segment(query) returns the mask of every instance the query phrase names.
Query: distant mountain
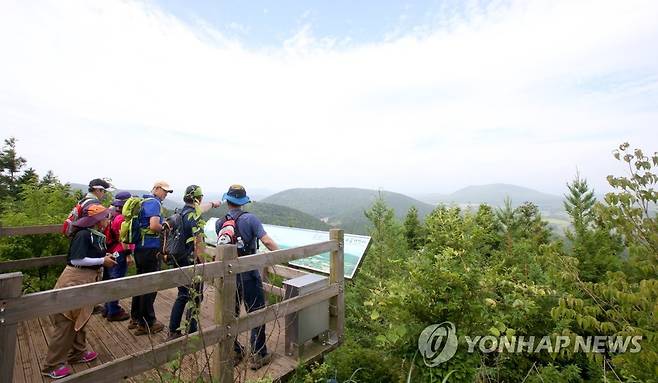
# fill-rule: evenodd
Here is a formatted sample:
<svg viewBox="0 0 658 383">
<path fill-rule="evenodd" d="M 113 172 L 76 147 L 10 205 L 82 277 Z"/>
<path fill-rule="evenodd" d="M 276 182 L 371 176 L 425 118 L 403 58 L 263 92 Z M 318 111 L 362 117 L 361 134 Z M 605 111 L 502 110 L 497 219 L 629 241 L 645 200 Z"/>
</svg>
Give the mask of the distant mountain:
<svg viewBox="0 0 658 383">
<path fill-rule="evenodd" d="M 299 188 L 282 191 L 266 198 L 262 201 L 296 209 L 321 219 L 333 226 L 340 227 L 349 233 L 360 234 L 366 234 L 368 221 L 364 213 L 378 197 L 380 192 L 376 190 L 349 188 Z M 382 191 L 382 196 L 388 206 L 394 209 L 397 217 L 402 218 L 413 205 L 417 208 L 421 219 L 433 210 L 433 206 L 398 193 Z"/>
<path fill-rule="evenodd" d="M 178 200 L 171 198 L 166 198 L 162 205 L 166 209 L 172 211 L 183 206 L 182 199 Z M 126 191 L 130 192 L 133 196 L 141 196 L 149 193 L 149 191 L 143 190 L 128 189 L 116 188 L 117 191 Z M 88 192 L 88 184 L 69 183 L 72 190 L 81 190 L 84 194 Z"/>
<path fill-rule="evenodd" d="M 258 216 L 262 223 L 267 224 L 325 231 L 329 230 L 331 226 L 310 215 L 288 207 L 262 202 L 254 202 L 245 206 L 244 210 L 254 214 Z M 203 215 L 205 219 L 212 217 L 220 218 L 225 216 L 227 211 L 226 204 L 219 208 L 210 210 Z"/>
<path fill-rule="evenodd" d="M 418 197 L 424 201 L 435 204 L 444 203 L 449 203 L 476 205 L 484 203 L 493 206 L 502 206 L 506 198 L 510 198 L 514 207 L 527 201 L 532 202 L 539 206 L 541 210 L 555 212 L 563 210 L 562 203 L 564 197 L 546 193 L 520 186 L 508 184 L 489 184 L 487 185 L 474 185 L 463 188 L 453 193 L 445 195 L 439 194 L 428 194 Z"/>
</svg>

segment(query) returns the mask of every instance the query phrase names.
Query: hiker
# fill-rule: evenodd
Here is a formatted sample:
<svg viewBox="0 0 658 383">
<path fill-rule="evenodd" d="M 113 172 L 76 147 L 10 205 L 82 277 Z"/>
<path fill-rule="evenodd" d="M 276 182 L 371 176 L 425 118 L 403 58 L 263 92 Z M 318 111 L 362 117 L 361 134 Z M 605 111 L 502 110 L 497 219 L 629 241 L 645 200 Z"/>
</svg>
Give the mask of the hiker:
<svg viewBox="0 0 658 383">
<path fill-rule="evenodd" d="M 183 267 L 204 262 L 203 255 L 205 248 L 203 233 L 203 227 L 199 225 L 200 216 L 195 215 L 196 207 L 200 208 L 199 214 L 213 208 L 218 208 L 222 203 L 218 201 L 202 204 L 203 192 L 200 186 L 191 185 L 186 188 L 183 200 L 185 205 L 179 214 L 181 218 L 178 222 L 179 227 L 170 230 L 180 230 L 180 236 L 175 236 L 175 240 L 180 241 L 181 254 L 168 254 L 176 267 Z M 203 298 L 203 282 L 178 287 L 178 294 L 171 311 L 169 326 L 169 333 L 167 341 L 175 339 L 182 336 L 181 325 L 182 316 L 186 306 L 191 297 L 191 290 L 194 289 L 195 303 L 196 310 L 200 309 L 200 303 Z M 192 308 L 188 308 L 186 315 L 187 323 L 187 334 L 197 332 L 197 323 Z M 188 240 L 194 238 L 193 242 Z"/>
<path fill-rule="evenodd" d="M 83 218 L 86 214 L 89 206 L 96 204 L 100 204 L 104 197 L 107 191 L 112 191 L 111 186 L 106 180 L 97 178 L 90 181 L 88 187 L 88 192 L 81 201 L 81 204 L 83 204 Z M 88 205 L 84 202 L 89 201 Z"/>
<path fill-rule="evenodd" d="M 107 253 L 105 234 L 101 233 L 109 223 L 109 210 L 98 203 L 88 207 L 86 216 L 80 218 L 73 223 L 77 230 L 70 244 L 67 259 L 67 265 L 58 279 L 54 289 L 96 282 L 101 278 L 102 266 L 109 267 L 117 265 L 112 256 Z M 55 379 L 65 377 L 73 372 L 68 363 L 89 363 L 97 358 L 97 352 L 87 350 L 85 327 L 91 315 L 93 306 L 89 305 L 84 307 L 50 316 L 53 327 L 52 335 L 48 341 L 48 350 L 45 362 L 41 373 Z"/>
<path fill-rule="evenodd" d="M 259 239 L 270 251 L 279 249 L 278 245 L 265 231 L 261 222 L 255 215 L 241 210 L 243 206 L 251 201 L 242 185 L 232 185 L 223 196 L 228 208 L 228 214 L 222 219 L 217 221 L 215 229 L 219 237 L 222 226 L 230 220 L 235 220 L 235 235 L 238 248 L 238 257 L 256 253 Z M 248 313 L 265 307 L 264 293 L 261 276 L 257 269 L 237 274 L 236 316 L 240 314 L 240 307 L 243 302 Z M 249 365 L 252 370 L 257 370 L 269 362 L 272 356 L 267 351 L 265 340 L 265 324 L 251 330 L 250 344 L 251 348 L 251 356 Z M 240 364 L 245 355 L 243 346 L 236 340 L 234 344 L 234 365 Z"/>
<path fill-rule="evenodd" d="M 154 184 L 150 194 L 143 195 L 144 200 L 141 206 L 139 216 L 139 225 L 141 232 L 141 238 L 135 246 L 134 259 L 138 275 L 153 272 L 160 270 L 160 263 L 159 252 L 161 245 L 160 236 L 163 220 L 161 212 L 161 202 L 166 198 L 168 194 L 174 192 L 166 181 L 159 181 Z M 140 296 L 132 297 L 131 320 L 128 329 L 136 329 L 135 335 L 153 334 L 163 330 L 164 326 L 161 322 L 157 321 L 154 309 L 154 303 L 158 292 L 152 292 Z"/>
<path fill-rule="evenodd" d="M 96 178 L 90 181 L 88 187 L 88 193 L 78 202 L 64 222 L 62 228 L 62 233 L 70 239 L 72 239 L 77 229 L 72 223 L 78 219 L 87 215 L 87 212 L 90 206 L 101 203 L 107 191 L 111 190 L 111 186 L 106 180 Z"/>
<path fill-rule="evenodd" d="M 128 265 L 133 263 L 132 254 L 134 250 L 134 245 L 128 245 L 121 243 L 119 239 L 121 225 L 124 220 L 121 210 L 127 199 L 131 197 L 130 192 L 124 191 L 117 193 L 110 207 L 111 215 L 111 220 L 105 232 L 107 239 L 107 247 L 110 253 L 119 255 L 115 260 L 118 264 L 113 267 L 104 269 L 103 280 L 122 278 L 126 275 Z M 119 304 L 117 300 L 105 303 L 105 316 L 108 321 L 121 321 L 128 320 L 130 316 Z"/>
</svg>

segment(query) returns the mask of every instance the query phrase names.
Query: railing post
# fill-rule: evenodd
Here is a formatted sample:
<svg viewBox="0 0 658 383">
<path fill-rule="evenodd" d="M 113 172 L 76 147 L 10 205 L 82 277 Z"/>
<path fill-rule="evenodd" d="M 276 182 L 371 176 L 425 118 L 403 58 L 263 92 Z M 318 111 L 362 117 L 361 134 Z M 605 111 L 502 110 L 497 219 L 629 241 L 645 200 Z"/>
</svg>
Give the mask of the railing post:
<svg viewBox="0 0 658 383">
<path fill-rule="evenodd" d="M 339 283 L 339 291 L 338 295 L 330 299 L 330 328 L 335 335 L 337 344 L 341 344 L 343 340 L 345 315 L 344 302 L 344 231 L 341 229 L 330 229 L 330 240 L 338 241 L 340 247 L 336 250 L 331 252 L 330 259 L 330 284 Z"/>
<path fill-rule="evenodd" d="M 6 303 L 5 298 L 15 298 L 20 297 L 22 290 L 22 273 L 18 272 L 12 273 L 0 274 L 0 382 L 9 382 L 13 381 L 13 374 L 15 361 L 16 343 L 17 323 L 7 324 L 4 318 Z"/>
<path fill-rule="evenodd" d="M 215 292 L 215 297 L 214 318 L 215 324 L 224 326 L 227 330 L 227 336 L 215 346 L 215 354 L 213 366 L 213 379 L 217 379 L 221 383 L 232 383 L 234 374 L 233 359 L 233 344 L 237 335 L 237 329 L 235 312 L 236 298 L 236 276 L 231 269 L 237 259 L 237 247 L 234 245 L 221 245 L 216 248 L 216 256 L 215 260 L 219 260 L 223 261 L 224 270 L 221 277 L 214 280 Z"/>
</svg>

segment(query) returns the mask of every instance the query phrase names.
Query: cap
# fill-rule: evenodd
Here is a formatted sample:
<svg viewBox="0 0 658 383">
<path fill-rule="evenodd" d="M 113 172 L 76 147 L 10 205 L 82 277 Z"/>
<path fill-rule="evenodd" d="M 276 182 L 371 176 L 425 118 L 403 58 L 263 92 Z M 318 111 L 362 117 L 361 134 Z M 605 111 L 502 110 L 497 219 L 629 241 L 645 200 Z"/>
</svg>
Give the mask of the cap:
<svg viewBox="0 0 658 383">
<path fill-rule="evenodd" d="M 107 191 L 111 189 L 111 187 L 110 183 L 103 179 L 98 178 L 90 181 L 88 187 L 89 185 L 89 191 L 98 190 L 100 190 Z"/>
<path fill-rule="evenodd" d="M 122 192 L 118 192 L 115 196 L 115 198 L 112 202 L 111 205 L 117 207 L 122 207 L 125 203 L 131 196 L 130 192 L 124 191 L 120 191 Z"/>
<path fill-rule="evenodd" d="M 160 188 L 161 188 L 167 192 L 168 193 L 172 193 L 173 191 L 168 183 L 164 181 L 158 181 L 154 183 L 153 189 Z"/>
<path fill-rule="evenodd" d="M 203 192 L 200 186 L 196 185 L 191 185 L 186 188 L 185 192 L 185 196 L 196 197 L 201 197 L 203 196 Z"/>
</svg>

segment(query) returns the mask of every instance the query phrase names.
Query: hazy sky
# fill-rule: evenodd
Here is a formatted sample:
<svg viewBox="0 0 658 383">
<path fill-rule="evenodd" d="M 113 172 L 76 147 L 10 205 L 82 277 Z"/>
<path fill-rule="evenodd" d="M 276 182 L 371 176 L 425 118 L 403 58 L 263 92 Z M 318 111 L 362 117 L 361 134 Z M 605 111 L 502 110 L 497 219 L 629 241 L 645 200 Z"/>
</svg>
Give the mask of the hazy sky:
<svg viewBox="0 0 658 383">
<path fill-rule="evenodd" d="M 658 149 L 658 1 L 423 1 L 401 2 L 363 1 L 204 1 L 1 1 L 0 11 L 0 138 L 16 136 L 20 152 L 41 175 L 51 168 L 63 181 L 84 182 L 96 177 L 111 177 L 119 187 L 149 188 L 154 179 L 165 178 L 177 189 L 193 183 L 221 192 L 231 183 L 274 190 L 296 187 L 348 186 L 385 189 L 404 193 L 451 192 L 466 185 L 506 182 L 559 194 L 578 169 L 599 190 L 605 190 L 605 175 L 624 170 L 612 159 L 611 151 L 624 140 L 652 152 Z"/>
</svg>

